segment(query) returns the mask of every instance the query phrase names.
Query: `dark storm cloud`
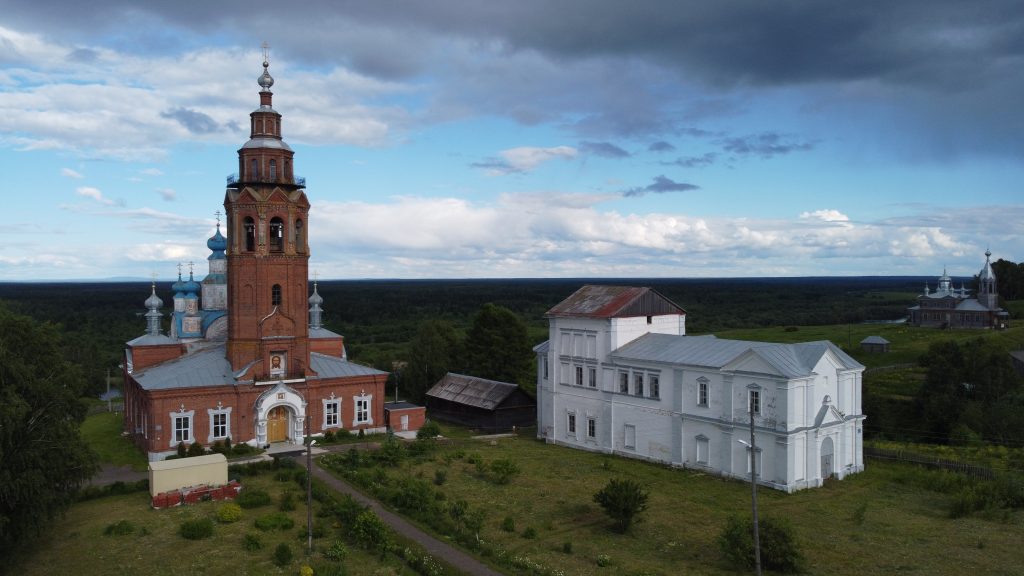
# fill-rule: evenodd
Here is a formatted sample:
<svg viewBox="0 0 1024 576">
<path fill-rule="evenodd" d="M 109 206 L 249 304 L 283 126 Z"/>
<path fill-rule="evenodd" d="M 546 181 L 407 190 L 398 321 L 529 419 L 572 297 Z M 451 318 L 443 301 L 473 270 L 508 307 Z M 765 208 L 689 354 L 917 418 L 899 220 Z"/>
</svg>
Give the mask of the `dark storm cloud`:
<svg viewBox="0 0 1024 576">
<path fill-rule="evenodd" d="M 775 156 L 784 155 L 794 152 L 811 150 L 817 143 L 812 141 L 798 140 L 793 137 L 776 133 L 768 132 L 740 137 L 728 137 L 717 141 L 724 151 L 740 156 L 746 156 L 750 155 L 768 158 Z"/>
<path fill-rule="evenodd" d="M 651 193 L 661 194 L 672 192 L 682 192 L 696 190 L 700 188 L 699 186 L 687 183 L 677 182 L 663 175 L 656 176 L 653 183 L 643 187 L 638 187 L 627 190 L 621 194 L 625 197 L 639 197 Z"/>
<path fill-rule="evenodd" d="M 180 124 L 193 134 L 208 134 L 218 131 L 220 127 L 212 118 L 204 113 L 190 109 L 179 107 L 161 113 L 161 117 L 174 120 Z"/>
<path fill-rule="evenodd" d="M 698 168 L 708 166 L 714 163 L 717 158 L 718 154 L 713 152 L 709 152 L 699 156 L 682 157 L 670 162 L 661 162 L 665 165 L 673 165 L 688 168 Z"/>
<path fill-rule="evenodd" d="M 629 152 L 620 147 L 608 142 L 598 142 L 584 141 L 579 144 L 579 150 L 584 153 L 591 154 L 598 156 L 609 158 L 623 158 L 632 156 Z"/>
</svg>

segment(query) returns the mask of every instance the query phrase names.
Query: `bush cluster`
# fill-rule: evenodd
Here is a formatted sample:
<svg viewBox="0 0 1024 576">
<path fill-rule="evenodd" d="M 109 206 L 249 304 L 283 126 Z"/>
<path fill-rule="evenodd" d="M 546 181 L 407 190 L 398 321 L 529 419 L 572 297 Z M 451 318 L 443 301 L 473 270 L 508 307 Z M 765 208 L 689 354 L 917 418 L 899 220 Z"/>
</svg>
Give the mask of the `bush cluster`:
<svg viewBox="0 0 1024 576">
<path fill-rule="evenodd" d="M 209 518 L 198 518 L 184 521 L 179 528 L 179 534 L 186 539 L 197 540 L 208 538 L 212 536 L 214 529 L 213 521 Z"/>
<path fill-rule="evenodd" d="M 280 543 L 276 548 L 274 552 L 273 559 L 275 564 L 280 567 L 284 567 L 291 563 L 294 555 L 290 546 L 285 543 Z"/>
<path fill-rule="evenodd" d="M 228 502 L 218 506 L 216 513 L 218 521 L 222 523 L 233 523 L 239 521 L 242 516 L 242 508 L 236 503 Z"/>
<path fill-rule="evenodd" d="M 254 524 L 256 528 L 262 531 L 279 530 L 288 530 L 294 527 L 294 520 L 286 514 L 279 512 L 269 513 L 256 519 Z"/>
<path fill-rule="evenodd" d="M 762 517 L 759 521 L 759 537 L 761 564 L 765 569 L 788 573 L 800 571 L 803 559 L 791 527 L 782 520 Z M 749 568 L 755 567 L 755 558 L 753 540 L 753 522 L 751 518 L 742 518 L 732 515 L 718 538 L 720 550 L 725 558 L 738 566 Z"/>
<path fill-rule="evenodd" d="M 136 482 L 132 482 L 126 483 L 121 481 L 117 481 L 105 486 L 101 486 L 89 485 L 82 488 L 75 494 L 78 501 L 83 501 L 110 496 L 139 492 L 148 491 L 149 487 L 148 479 L 143 479 Z"/>
<path fill-rule="evenodd" d="M 243 489 L 237 497 L 235 501 L 242 508 L 250 509 L 267 505 L 271 503 L 271 497 L 266 491 L 255 489 Z"/>
</svg>

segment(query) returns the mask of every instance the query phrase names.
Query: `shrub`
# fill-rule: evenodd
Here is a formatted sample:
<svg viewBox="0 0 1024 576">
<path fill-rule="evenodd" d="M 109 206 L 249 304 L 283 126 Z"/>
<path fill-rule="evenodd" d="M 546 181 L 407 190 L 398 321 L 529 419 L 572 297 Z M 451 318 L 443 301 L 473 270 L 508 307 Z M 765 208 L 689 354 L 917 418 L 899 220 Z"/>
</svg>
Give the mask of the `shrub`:
<svg viewBox="0 0 1024 576">
<path fill-rule="evenodd" d="M 523 538 L 530 539 L 536 539 L 538 535 L 536 529 L 532 526 L 526 528 L 522 534 Z"/>
<path fill-rule="evenodd" d="M 331 443 L 335 441 L 335 436 L 333 431 L 328 429 L 324 432 L 323 437 L 323 443 Z"/>
<path fill-rule="evenodd" d="M 243 546 L 246 550 L 251 552 L 260 550 L 263 546 L 262 542 L 259 536 L 255 534 L 247 533 L 243 539 Z"/>
<path fill-rule="evenodd" d="M 187 457 L 201 456 L 207 453 L 201 443 L 195 442 L 190 445 L 187 451 Z"/>
<path fill-rule="evenodd" d="M 760 518 L 759 523 L 759 537 L 762 568 L 783 572 L 799 572 L 802 561 L 802 557 L 791 529 L 787 523 L 770 518 Z M 753 540 L 753 523 L 751 518 L 740 519 L 736 516 L 731 516 L 718 539 L 720 548 L 726 559 L 741 567 L 753 568 L 755 564 Z"/>
<path fill-rule="evenodd" d="M 134 530 L 134 526 L 131 522 L 122 519 L 107 526 L 104 530 L 104 535 L 126 535 L 132 533 Z"/>
<path fill-rule="evenodd" d="M 596 562 L 599 567 L 606 567 L 611 565 L 611 559 L 609 555 L 601 554 L 596 557 Z"/>
<path fill-rule="evenodd" d="M 233 523 L 239 521 L 242 516 L 242 508 L 236 503 L 229 502 L 223 504 L 218 507 L 216 513 L 218 521 L 222 523 Z"/>
<path fill-rule="evenodd" d="M 562 552 L 566 554 L 572 554 L 573 549 L 573 545 L 571 541 L 567 541 L 563 543 L 562 548 Z"/>
<path fill-rule="evenodd" d="M 257 529 L 264 531 L 275 530 L 287 530 L 294 527 L 294 520 L 287 515 L 281 512 L 275 512 L 258 517 L 254 524 Z"/>
<path fill-rule="evenodd" d="M 271 503 L 271 498 L 269 494 L 262 490 L 251 489 L 249 490 L 242 490 L 236 499 L 236 502 L 240 507 L 248 509 L 267 505 Z"/>
<path fill-rule="evenodd" d="M 179 442 L 176 449 L 176 455 L 180 458 L 186 457 L 187 453 L 188 446 L 183 442 Z"/>
<path fill-rule="evenodd" d="M 438 423 L 428 420 L 423 425 L 417 432 L 417 439 L 433 439 L 440 435 L 440 427 Z"/>
<path fill-rule="evenodd" d="M 619 533 L 624 533 L 628 530 L 636 515 L 646 509 L 649 496 L 648 492 L 642 488 L 638 482 L 630 479 L 611 479 L 606 486 L 593 495 L 593 500 L 600 505 L 614 522 L 614 527 Z"/>
<path fill-rule="evenodd" d="M 444 484 L 447 478 L 447 470 L 443 469 L 436 469 L 434 475 L 434 484 L 439 486 Z"/>
<path fill-rule="evenodd" d="M 330 560 L 337 562 L 341 562 L 345 560 L 348 554 L 347 548 L 343 542 L 339 540 L 335 540 L 331 544 L 324 552 L 324 556 Z"/>
<path fill-rule="evenodd" d="M 300 569 L 300 576 L 314 576 L 314 571 L 312 567 L 307 565 L 303 565 Z"/>
<path fill-rule="evenodd" d="M 388 437 L 381 445 L 380 449 L 375 454 L 375 458 L 380 462 L 387 466 L 394 467 L 401 463 L 405 456 L 405 448 L 400 442 L 393 437 Z"/>
<path fill-rule="evenodd" d="M 365 548 L 379 551 L 382 557 L 387 553 L 391 545 L 391 540 L 390 531 L 386 524 L 371 510 L 363 510 L 356 518 L 352 528 L 353 535 L 358 542 Z"/>
<path fill-rule="evenodd" d="M 214 525 L 212 520 L 208 518 L 201 518 L 184 521 L 179 528 L 179 534 L 186 539 L 197 540 L 208 538 L 213 534 Z"/>
<path fill-rule="evenodd" d="M 503 485 L 508 484 L 513 476 L 519 473 L 520 469 L 516 463 L 508 459 L 499 459 L 492 462 L 490 466 L 490 470 L 492 479 L 496 484 Z"/>
<path fill-rule="evenodd" d="M 279 503 L 279 510 L 283 512 L 292 511 L 296 508 L 294 493 L 289 490 L 285 490 L 281 495 Z"/>
<path fill-rule="evenodd" d="M 510 516 L 506 516 L 503 520 L 501 525 L 501 529 L 506 532 L 512 533 L 515 532 L 515 520 Z"/>
<path fill-rule="evenodd" d="M 286 543 L 280 543 L 275 549 L 273 557 L 274 562 L 277 566 L 282 567 L 286 566 L 291 563 L 293 557 L 293 553 L 290 546 Z"/>
</svg>

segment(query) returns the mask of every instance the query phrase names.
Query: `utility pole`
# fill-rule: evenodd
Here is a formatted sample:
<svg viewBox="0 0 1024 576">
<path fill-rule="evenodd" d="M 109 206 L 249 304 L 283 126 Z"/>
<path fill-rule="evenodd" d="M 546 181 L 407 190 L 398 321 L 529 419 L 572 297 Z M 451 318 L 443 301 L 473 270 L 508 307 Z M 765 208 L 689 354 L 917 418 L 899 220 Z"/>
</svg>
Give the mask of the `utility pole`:
<svg viewBox="0 0 1024 576">
<path fill-rule="evenodd" d="M 759 537 L 757 493 L 757 485 L 756 478 L 757 474 L 756 465 L 756 446 L 754 426 L 753 394 L 748 394 L 749 411 L 750 415 L 750 454 L 752 505 L 753 529 L 753 539 L 755 558 L 755 568 L 757 576 L 761 576 L 762 572 L 761 567 Z"/>
</svg>

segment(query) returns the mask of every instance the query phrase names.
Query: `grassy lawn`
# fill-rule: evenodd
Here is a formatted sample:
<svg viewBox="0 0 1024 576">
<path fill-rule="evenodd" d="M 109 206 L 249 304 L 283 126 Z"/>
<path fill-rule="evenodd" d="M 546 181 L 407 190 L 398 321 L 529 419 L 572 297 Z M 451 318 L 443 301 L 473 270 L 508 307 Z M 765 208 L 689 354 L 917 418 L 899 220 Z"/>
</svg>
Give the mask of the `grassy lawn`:
<svg viewBox="0 0 1024 576">
<path fill-rule="evenodd" d="M 81 433 L 83 438 L 87 443 L 99 456 L 100 462 L 112 464 L 118 466 L 130 465 L 134 470 L 141 471 L 147 470 L 147 461 L 145 457 L 134 445 L 121 435 L 123 427 L 123 414 L 104 412 L 88 416 L 81 426 Z"/>
<path fill-rule="evenodd" d="M 694 472 L 543 444 L 527 437 L 492 440 L 457 440 L 426 459 L 413 460 L 387 473 L 434 479 L 436 470 L 446 470 L 447 480 L 439 487 L 448 502 L 465 500 L 471 508 L 487 511 L 480 537 L 493 551 L 504 550 L 512 556 L 525 557 L 549 571 L 560 570 L 567 574 L 735 574 L 735 570 L 721 559 L 716 539 L 730 514 L 748 514 L 750 503 L 749 485 Z M 797 532 L 810 574 L 850 575 L 899 573 L 916 574 L 1020 574 L 1020 543 L 1024 537 L 1024 512 L 997 512 L 953 520 L 948 518 L 949 495 L 922 490 L 903 482 L 907 467 L 870 461 L 868 471 L 820 489 L 806 490 L 790 495 L 767 489 L 759 490 L 761 515 L 787 519 Z M 627 536 L 613 533 L 603 512 L 591 498 L 609 479 L 622 477 L 637 479 L 650 490 L 649 508 Z M 478 476 L 470 461 L 475 455 L 487 462 L 503 457 L 515 461 L 522 471 L 507 485 L 497 485 Z M 613 565 L 599 569 L 595 560 L 600 553 L 610 555 Z M 515 532 L 501 529 L 505 517 L 514 519 Z M 536 539 L 523 537 L 528 527 L 537 532 Z"/>
<path fill-rule="evenodd" d="M 254 509 L 244 509 L 242 519 L 234 524 L 216 524 L 212 538 L 197 541 L 187 540 L 178 534 L 179 524 L 188 519 L 207 517 L 216 519 L 215 511 L 221 502 L 208 502 L 162 510 L 151 510 L 147 492 L 102 498 L 77 504 L 43 537 L 22 547 L 22 554 L 9 569 L 11 574 L 30 575 L 72 574 L 80 576 L 105 575 L 179 575 L 183 574 L 234 575 L 295 574 L 305 562 L 306 534 L 306 513 L 304 493 L 294 482 L 278 482 L 269 473 L 256 477 L 243 478 L 243 490 L 262 489 L 271 494 L 274 503 Z M 344 573 L 352 576 L 400 574 L 400 564 L 393 558 L 384 561 L 349 544 Z M 279 496 L 285 490 L 290 490 L 296 496 L 296 509 L 286 513 L 296 523 L 291 530 L 262 532 L 253 526 L 257 517 L 278 511 Z M 314 540 L 314 567 L 333 565 L 322 556 L 322 550 L 341 535 L 336 528 L 328 526 L 325 537 Z M 288 543 L 294 554 L 293 562 L 282 569 L 273 563 L 273 551 L 281 543 Z M 104 535 L 105 527 L 124 519 L 134 525 L 134 531 L 126 535 Z M 258 535 L 262 543 L 262 549 L 250 552 L 242 546 L 246 534 Z M 331 573 L 323 568 L 318 575 Z"/>
</svg>

